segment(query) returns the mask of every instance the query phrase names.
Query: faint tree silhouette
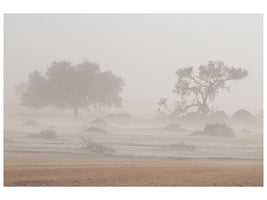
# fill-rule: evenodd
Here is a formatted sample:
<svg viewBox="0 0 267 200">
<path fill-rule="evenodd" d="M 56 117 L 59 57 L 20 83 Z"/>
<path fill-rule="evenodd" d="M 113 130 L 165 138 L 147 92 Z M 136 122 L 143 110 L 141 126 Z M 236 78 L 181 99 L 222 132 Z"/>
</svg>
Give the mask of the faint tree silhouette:
<svg viewBox="0 0 267 200">
<path fill-rule="evenodd" d="M 115 75 L 110 71 L 101 72 L 98 64 L 86 60 L 80 64 L 74 66 L 69 62 L 64 61 L 60 62 L 53 62 L 44 75 L 37 71 L 35 71 L 29 74 L 29 78 L 27 83 L 27 87 L 21 96 L 21 105 L 29 107 L 36 108 L 36 109 L 50 106 L 62 109 L 72 108 L 75 116 L 78 116 L 78 109 L 87 109 L 91 106 L 96 108 L 101 107 L 105 107 L 120 106 L 121 102 L 120 93 L 124 84 L 123 80 L 119 77 Z"/>
</svg>

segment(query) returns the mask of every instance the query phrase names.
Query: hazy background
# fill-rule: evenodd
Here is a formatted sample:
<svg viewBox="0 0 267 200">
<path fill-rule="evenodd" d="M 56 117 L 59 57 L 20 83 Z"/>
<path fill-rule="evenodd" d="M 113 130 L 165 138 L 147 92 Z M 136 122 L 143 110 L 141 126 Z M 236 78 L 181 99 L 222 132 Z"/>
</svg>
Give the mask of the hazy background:
<svg viewBox="0 0 267 200">
<path fill-rule="evenodd" d="M 188 66 L 198 66 L 202 64 L 206 64 L 208 60 L 220 59 L 231 65 L 247 69 L 249 73 L 248 77 L 240 81 L 232 81 L 231 92 L 220 93 L 219 97 L 215 102 L 219 109 L 231 114 L 240 108 L 244 108 L 253 113 L 258 113 L 263 107 L 263 22 L 262 15 L 252 14 L 68 14 L 64 15 L 54 14 L 7 14 L 4 18 L 4 53 L 5 113 L 17 111 L 19 100 L 14 93 L 14 85 L 27 80 L 28 74 L 34 70 L 45 71 L 52 61 L 67 60 L 75 64 L 79 63 L 86 57 L 91 61 L 99 62 L 101 70 L 112 70 L 124 79 L 126 84 L 122 93 L 123 103 L 122 111 L 126 111 L 136 114 L 152 114 L 157 112 L 157 104 L 160 98 L 168 97 L 173 100 L 175 96 L 172 92 L 176 79 L 175 72 L 178 68 Z"/>
</svg>

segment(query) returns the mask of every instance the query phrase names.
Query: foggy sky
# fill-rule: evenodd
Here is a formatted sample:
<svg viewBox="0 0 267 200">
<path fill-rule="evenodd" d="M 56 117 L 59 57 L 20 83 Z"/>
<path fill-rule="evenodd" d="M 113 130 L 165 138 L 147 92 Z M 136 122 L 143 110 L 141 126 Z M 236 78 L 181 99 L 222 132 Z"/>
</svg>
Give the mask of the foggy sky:
<svg viewBox="0 0 267 200">
<path fill-rule="evenodd" d="M 175 71 L 179 68 L 189 66 L 198 66 L 202 64 L 206 64 L 208 60 L 219 59 L 232 66 L 248 69 L 248 76 L 245 80 L 231 82 L 231 92 L 224 92 L 219 94 L 219 98 L 214 100 L 219 110 L 224 110 L 229 114 L 243 107 L 253 113 L 258 113 L 263 107 L 263 22 L 262 15 L 252 14 L 132 14 L 74 14 L 70 15 L 42 14 L 9 14 L 4 16 L 4 61 L 5 69 L 4 73 L 5 93 L 5 109 L 19 103 L 18 99 L 14 94 L 13 87 L 17 84 L 26 80 L 29 73 L 35 70 L 45 71 L 52 61 L 66 60 L 76 64 L 87 58 L 100 64 L 101 70 L 111 70 L 124 79 L 126 84 L 122 92 L 123 104 L 122 111 L 127 111 L 135 113 L 156 113 L 158 100 L 163 97 L 174 99 L 175 95 L 171 93 L 176 80 Z"/>
</svg>

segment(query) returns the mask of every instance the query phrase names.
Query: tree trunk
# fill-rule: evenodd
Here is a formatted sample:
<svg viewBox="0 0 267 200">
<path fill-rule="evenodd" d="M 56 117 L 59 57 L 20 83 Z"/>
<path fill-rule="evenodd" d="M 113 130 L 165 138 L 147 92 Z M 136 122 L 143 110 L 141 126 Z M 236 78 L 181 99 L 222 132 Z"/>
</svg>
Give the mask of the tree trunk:
<svg viewBox="0 0 267 200">
<path fill-rule="evenodd" d="M 79 116 L 78 107 L 79 106 L 74 106 L 73 109 L 73 113 L 74 117 L 78 117 Z"/>
<path fill-rule="evenodd" d="M 204 114 L 208 114 L 209 112 L 209 107 L 207 103 L 208 93 L 206 93 L 204 98 L 204 96 L 202 96 L 202 101 L 203 101 L 199 109 L 200 113 Z"/>
</svg>

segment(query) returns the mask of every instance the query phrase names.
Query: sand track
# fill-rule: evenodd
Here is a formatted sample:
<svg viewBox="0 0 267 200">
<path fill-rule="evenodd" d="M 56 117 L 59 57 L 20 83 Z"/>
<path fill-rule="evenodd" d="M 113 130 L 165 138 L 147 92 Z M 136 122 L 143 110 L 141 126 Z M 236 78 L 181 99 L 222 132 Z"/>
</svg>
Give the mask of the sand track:
<svg viewBox="0 0 267 200">
<path fill-rule="evenodd" d="M 42 162 L 38 162 L 38 154 L 31 155 L 23 154 L 24 159 L 37 164 L 29 165 L 25 162 L 9 163 L 7 154 L 4 170 L 4 185 L 7 186 L 263 186 L 263 165 L 261 161 L 254 161 L 200 160 L 196 161 L 184 160 L 168 160 L 152 159 L 146 160 L 124 159 L 113 159 L 76 158 L 74 163 L 70 157 L 62 157 L 56 160 L 57 155 L 51 155 L 51 159 L 55 162 L 45 163 L 46 159 L 42 159 Z M 45 157 L 49 160 L 49 154 Z M 13 158 L 17 155 L 12 155 Z M 83 161 L 79 162 L 79 159 Z"/>
</svg>

